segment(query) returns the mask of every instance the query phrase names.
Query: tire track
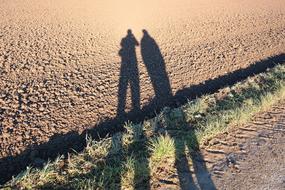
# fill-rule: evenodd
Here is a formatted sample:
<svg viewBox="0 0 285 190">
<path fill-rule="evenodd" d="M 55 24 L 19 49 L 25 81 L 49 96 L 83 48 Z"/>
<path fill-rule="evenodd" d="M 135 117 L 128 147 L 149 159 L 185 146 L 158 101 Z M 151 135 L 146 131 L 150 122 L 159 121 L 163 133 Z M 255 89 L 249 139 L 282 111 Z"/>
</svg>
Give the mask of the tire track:
<svg viewBox="0 0 285 190">
<path fill-rule="evenodd" d="M 272 107 L 269 111 L 261 113 L 255 116 L 252 121 L 239 127 L 233 127 L 227 132 L 216 137 L 209 142 L 207 146 L 202 149 L 205 160 L 209 160 L 210 162 L 205 161 L 212 175 L 212 179 L 216 185 L 217 189 L 261 189 L 270 187 L 274 187 L 274 189 L 280 189 L 284 188 L 284 184 L 282 176 L 285 176 L 284 170 L 285 166 L 284 158 L 285 158 L 284 150 L 285 140 L 285 102 L 283 101 Z M 275 176 L 275 180 L 267 179 L 269 178 L 262 179 L 264 176 Z"/>
</svg>

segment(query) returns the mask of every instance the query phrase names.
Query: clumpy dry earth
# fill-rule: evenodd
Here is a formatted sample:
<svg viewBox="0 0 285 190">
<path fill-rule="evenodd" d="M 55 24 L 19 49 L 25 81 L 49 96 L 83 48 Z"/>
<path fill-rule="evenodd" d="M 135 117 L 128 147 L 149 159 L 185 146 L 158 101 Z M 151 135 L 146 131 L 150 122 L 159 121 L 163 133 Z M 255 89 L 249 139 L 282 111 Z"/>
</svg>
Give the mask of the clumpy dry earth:
<svg viewBox="0 0 285 190">
<path fill-rule="evenodd" d="M 140 43 L 142 36 L 142 29 L 147 30 L 150 36 L 154 39 L 160 50 L 173 94 L 184 88 L 248 66 L 253 63 L 266 58 L 284 53 L 285 43 L 285 0 L 240 0 L 236 1 L 220 0 L 178 0 L 174 1 L 152 0 L 139 1 L 127 0 L 120 1 L 112 0 L 86 0 L 82 1 L 68 0 L 57 1 L 53 0 L 0 0 L 0 134 L 0 175 L 13 172 L 16 168 L 8 167 L 5 158 L 22 154 L 29 147 L 47 142 L 56 134 L 65 134 L 71 131 L 79 133 L 108 118 L 113 118 L 117 116 L 118 92 L 120 73 L 121 59 L 119 55 L 121 39 L 127 35 L 127 29 L 131 29 L 136 39 Z M 145 106 L 154 98 L 155 94 L 149 75 L 145 67 L 141 54 L 141 48 L 139 44 L 136 49 L 140 94 L 139 101 L 141 107 Z M 131 110 L 130 90 L 128 90 L 126 111 Z M 24 167 L 18 162 L 17 168 Z M 34 151 L 32 155 L 27 156 L 34 158 Z"/>
</svg>

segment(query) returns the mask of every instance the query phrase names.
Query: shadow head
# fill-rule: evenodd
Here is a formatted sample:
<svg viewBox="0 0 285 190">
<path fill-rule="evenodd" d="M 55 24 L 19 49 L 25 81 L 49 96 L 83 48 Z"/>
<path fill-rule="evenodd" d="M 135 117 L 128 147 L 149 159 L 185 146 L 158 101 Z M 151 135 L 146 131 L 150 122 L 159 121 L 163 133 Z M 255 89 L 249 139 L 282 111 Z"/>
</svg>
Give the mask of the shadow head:
<svg viewBox="0 0 285 190">
<path fill-rule="evenodd" d="M 142 31 L 144 35 L 149 35 L 147 30 L 145 29 L 142 30 Z"/>
<path fill-rule="evenodd" d="M 127 32 L 128 35 L 132 35 L 132 30 L 130 29 L 128 29 Z"/>
</svg>

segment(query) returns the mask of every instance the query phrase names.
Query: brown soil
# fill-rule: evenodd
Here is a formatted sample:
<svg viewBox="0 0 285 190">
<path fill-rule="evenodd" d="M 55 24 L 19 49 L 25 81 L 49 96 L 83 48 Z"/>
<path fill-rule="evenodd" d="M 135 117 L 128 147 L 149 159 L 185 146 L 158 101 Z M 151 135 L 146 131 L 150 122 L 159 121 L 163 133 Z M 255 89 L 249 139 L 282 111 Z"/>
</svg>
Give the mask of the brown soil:
<svg viewBox="0 0 285 190">
<path fill-rule="evenodd" d="M 69 147 L 65 141 L 65 134 L 70 133 L 76 136 L 86 129 L 95 126 L 102 121 L 119 117 L 126 118 L 125 113 L 136 107 L 134 115 L 140 114 L 140 108 L 147 106 L 150 102 L 154 102 L 152 108 L 164 105 L 168 97 L 185 88 L 248 66 L 260 60 L 284 53 L 285 41 L 285 0 L 263 0 L 235 1 L 219 0 L 214 2 L 210 0 L 180 1 L 147 0 L 139 2 L 130 0 L 123 1 L 107 0 L 66 1 L 22 0 L 0 0 L 0 150 L 0 177 L 6 178 L 5 174 L 18 171 L 26 165 L 22 163 L 31 162 L 45 156 L 35 151 L 26 152 L 27 148 L 36 149 L 39 145 L 47 143 L 58 136 L 64 137 L 56 142 L 53 148 Z M 127 29 L 132 29 L 133 34 L 140 45 L 136 46 L 131 59 L 127 56 L 119 53 L 124 47 L 121 42 L 123 38 L 128 39 Z M 137 67 L 130 71 L 122 70 L 121 64 L 126 56 L 128 61 L 136 63 Z M 160 62 L 159 70 L 147 66 L 148 60 Z M 132 88 L 133 99 L 130 98 L 131 90 L 124 91 L 126 81 L 135 84 Z M 144 44 L 142 29 L 146 29 L 149 35 Z M 53 151 L 48 152 L 44 146 L 42 153 L 46 155 L 61 153 Z M 25 154 L 25 161 L 15 159 Z M 74 137 L 74 141 L 67 141 L 73 146 L 78 139 Z M 165 85 L 160 80 L 169 80 L 169 85 Z M 156 76 L 162 77 L 158 81 Z"/>
</svg>

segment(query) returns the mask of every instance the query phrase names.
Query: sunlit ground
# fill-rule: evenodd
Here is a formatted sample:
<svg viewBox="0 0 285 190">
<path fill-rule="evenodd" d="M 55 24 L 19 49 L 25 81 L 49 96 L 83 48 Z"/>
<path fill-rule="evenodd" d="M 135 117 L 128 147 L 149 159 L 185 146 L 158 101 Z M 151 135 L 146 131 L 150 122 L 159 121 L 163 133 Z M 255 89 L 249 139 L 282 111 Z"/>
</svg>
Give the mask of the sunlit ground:
<svg viewBox="0 0 285 190">
<path fill-rule="evenodd" d="M 132 0 L 114 1 L 110 0 L 105 3 L 108 3 L 107 8 L 108 6 L 111 12 L 109 15 L 110 22 L 115 24 L 113 26 L 115 34 L 122 36 L 122 34 L 125 34 L 127 29 L 132 29 L 133 32 L 135 36 L 140 37 L 142 36 L 142 29 L 147 28 L 152 20 L 153 20 L 156 12 L 156 9 L 155 9 L 157 2 L 146 0 L 147 1 L 136 0 Z"/>
</svg>

